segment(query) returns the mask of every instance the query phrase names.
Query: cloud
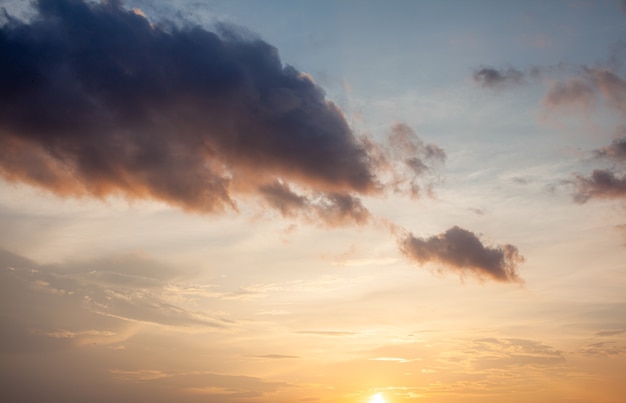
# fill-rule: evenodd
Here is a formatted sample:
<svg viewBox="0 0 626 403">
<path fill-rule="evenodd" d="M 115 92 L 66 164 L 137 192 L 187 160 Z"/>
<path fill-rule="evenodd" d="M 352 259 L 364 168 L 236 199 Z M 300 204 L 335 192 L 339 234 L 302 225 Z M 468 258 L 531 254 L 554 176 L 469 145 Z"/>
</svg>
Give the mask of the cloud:
<svg viewBox="0 0 626 403">
<path fill-rule="evenodd" d="M 553 347 L 534 340 L 520 339 L 500 339 L 488 338 L 476 340 L 467 352 L 471 356 L 472 364 L 475 368 L 480 369 L 515 367 L 523 366 L 544 367 L 552 367 L 566 362 L 562 351 L 558 350 Z"/>
<path fill-rule="evenodd" d="M 295 193 L 288 184 L 277 180 L 272 183 L 261 186 L 259 191 L 269 205 L 280 212 L 285 217 L 302 216 L 312 221 L 317 220 L 331 226 L 339 226 L 352 223 L 357 224 L 365 224 L 370 219 L 370 213 L 363 205 L 360 199 L 347 193 L 335 192 L 324 193 L 316 195 L 306 196 Z"/>
<path fill-rule="evenodd" d="M 123 8 L 120 2 L 90 3 L 78 0 L 36 1 L 37 16 L 29 24 L 10 17 L 0 28 L 0 58 L 13 61 L 0 67 L 0 170 L 6 179 L 38 185 L 61 195 L 104 197 L 116 193 L 132 198 L 155 198 L 193 211 L 208 212 L 236 206 L 232 193 L 246 193 L 282 177 L 320 192 L 374 192 L 379 185 L 366 150 L 350 130 L 339 107 L 326 100 L 323 90 L 293 67 L 283 65 L 274 46 L 226 27 L 216 34 L 197 26 L 177 26 L 167 23 L 151 24 L 143 15 Z"/>
<path fill-rule="evenodd" d="M 388 132 L 384 143 L 380 145 L 369 143 L 368 148 L 378 168 L 381 177 L 384 177 L 387 188 L 395 193 L 407 194 L 415 198 L 422 196 L 424 184 L 427 193 L 431 193 L 430 189 L 437 179 L 434 171 L 446 161 L 446 152 L 435 144 L 425 144 L 411 127 L 403 123 L 395 123 Z M 424 183 L 425 177 L 431 178 L 431 182 Z"/>
<path fill-rule="evenodd" d="M 125 9 L 121 1 L 89 2 L 82 0 L 35 1 L 35 14 L 27 23 L 7 14 L 0 28 L 0 58 L 13 61 L 0 66 L 0 175 L 7 180 L 41 187 L 62 196 L 153 198 L 189 211 L 205 213 L 237 210 L 237 198 L 255 196 L 284 216 L 315 217 L 332 226 L 367 222 L 369 214 L 357 196 L 382 193 L 386 188 L 400 189 L 398 181 L 411 183 L 405 190 L 417 194 L 417 177 L 433 171 L 428 163 L 443 160 L 445 153 L 435 145 L 423 145 L 413 131 L 406 140 L 414 147 L 404 153 L 402 172 L 389 173 L 389 155 L 395 148 L 353 134 L 341 110 L 325 97 L 324 90 L 313 82 L 310 76 L 282 63 L 274 47 L 242 29 L 220 24 L 213 32 L 196 25 L 149 21 L 141 11 Z"/>
<path fill-rule="evenodd" d="M 324 91 L 309 76 L 282 62 L 274 47 L 242 29 L 221 25 L 211 31 L 196 25 L 149 21 L 142 12 L 124 8 L 122 1 L 42 0 L 34 2 L 33 17 L 24 22 L 7 14 L 0 26 L 0 59 L 13 61 L 0 66 L 0 175 L 7 180 L 42 187 L 62 197 L 122 197 L 156 199 L 191 212 L 216 213 L 237 209 L 238 198 L 252 197 L 282 215 L 328 226 L 364 225 L 373 220 L 361 198 L 390 192 L 417 197 L 432 193 L 432 185 L 439 180 L 436 173 L 447 157 L 438 145 L 425 143 L 409 125 L 395 123 L 380 142 L 353 134 L 341 110 L 325 97 Z M 173 308 L 154 300 L 150 308 L 121 298 L 111 297 L 123 312 L 134 312 L 134 320 L 158 321 L 153 308 L 158 306 L 159 315 L 186 320 Z M 110 284 L 136 282 L 137 286 L 159 288 L 159 279 L 128 273 L 102 271 L 97 274 Z M 515 80 L 516 72 L 510 68 L 500 79 Z"/>
<path fill-rule="evenodd" d="M 577 75 L 561 81 L 554 82 L 546 94 L 543 101 L 544 106 L 550 109 L 575 106 L 585 109 L 589 109 L 597 99 L 603 99 L 607 105 L 622 115 L 626 115 L 626 81 L 615 72 L 610 69 L 598 67 L 591 68 L 587 67 L 583 67 Z"/>
<path fill-rule="evenodd" d="M 609 170 L 597 169 L 592 172 L 591 176 L 587 177 L 580 175 L 576 175 L 573 183 L 576 189 L 573 197 L 575 202 L 582 204 L 592 198 L 611 199 L 619 199 L 626 198 L 626 175 L 621 176 Z"/>
<path fill-rule="evenodd" d="M 617 356 L 626 355 L 626 345 L 622 342 L 614 342 L 598 342 L 592 343 L 582 346 L 579 350 L 580 353 L 589 356 L 596 357 Z"/>
<path fill-rule="evenodd" d="M 626 137 L 621 137 L 613 140 L 609 146 L 598 149 L 594 151 L 595 156 L 599 158 L 603 158 L 615 161 L 626 161 Z M 623 134 L 626 129 L 623 125 L 620 130 Z"/>
<path fill-rule="evenodd" d="M 480 239 L 473 233 L 455 225 L 444 233 L 427 238 L 419 238 L 411 234 L 403 235 L 399 241 L 402 252 L 411 259 L 420 264 L 429 263 L 437 263 L 441 265 L 443 270 L 454 270 L 462 275 L 469 274 L 482 279 L 488 279 L 503 282 L 523 282 L 516 272 L 518 264 L 525 261 L 515 246 L 508 244 L 492 247 L 484 246 Z"/>
<path fill-rule="evenodd" d="M 501 88 L 509 86 L 520 85 L 525 83 L 524 74 L 517 69 L 511 68 L 499 70 L 491 67 L 483 67 L 473 72 L 473 80 L 478 84 L 486 88 Z"/>
<path fill-rule="evenodd" d="M 209 295 L 185 295 L 188 301 L 181 300 L 179 292 L 175 301 L 171 296 L 173 286 L 178 290 L 184 289 L 184 284 L 179 283 L 176 271 L 144 257 L 132 255 L 89 261 L 43 266 L 27 259 L 0 249 L 0 351 L 44 351 L 66 349 L 92 341 L 101 344 L 118 343 L 129 336 L 129 330 L 146 323 L 181 331 L 224 331 L 234 326 L 233 321 L 211 315 L 193 308 L 195 304 L 188 300 L 216 297 Z"/>
</svg>

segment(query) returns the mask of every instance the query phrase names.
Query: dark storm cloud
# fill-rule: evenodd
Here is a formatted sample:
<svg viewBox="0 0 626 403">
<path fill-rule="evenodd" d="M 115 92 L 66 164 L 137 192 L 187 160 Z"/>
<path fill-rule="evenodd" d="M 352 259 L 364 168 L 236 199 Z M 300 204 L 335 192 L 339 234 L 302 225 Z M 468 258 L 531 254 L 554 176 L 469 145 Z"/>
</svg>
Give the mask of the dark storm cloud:
<svg viewBox="0 0 626 403">
<path fill-rule="evenodd" d="M 499 70 L 491 67 L 483 67 L 473 72 L 473 78 L 475 82 L 484 87 L 489 88 L 499 88 L 511 85 L 519 85 L 524 83 L 524 74 L 517 69 L 511 68 Z"/>
<path fill-rule="evenodd" d="M 318 192 L 366 194 L 380 190 L 372 162 L 363 143 L 353 135 L 338 107 L 325 99 L 325 93 L 306 75 L 282 63 L 274 46 L 228 27 L 215 34 L 197 26 L 179 26 L 169 23 L 150 23 L 141 13 L 125 9 L 119 1 L 93 3 L 80 0 L 40 0 L 35 3 L 37 14 L 28 24 L 8 16 L 0 28 L 0 124 L 0 172 L 6 179 L 40 186 L 64 196 L 90 195 L 101 198 L 115 193 L 132 198 L 156 198 L 189 210 L 207 212 L 237 207 L 232 194 L 253 193 L 265 185 L 266 196 L 277 179 L 293 182 Z M 283 204 L 275 194 L 273 200 L 282 213 L 293 204 Z M 328 196 L 340 208 L 346 204 L 334 196 Z"/>
<path fill-rule="evenodd" d="M 574 182 L 576 189 L 574 196 L 574 200 L 578 203 L 584 203 L 592 198 L 619 199 L 626 199 L 626 175 L 621 176 L 609 170 L 596 169 L 592 172 L 591 176 L 587 177 L 580 175 L 576 175 Z"/>
<path fill-rule="evenodd" d="M 504 282 L 522 282 L 516 271 L 518 263 L 523 262 L 524 258 L 518 253 L 518 249 L 514 246 L 509 244 L 492 247 L 485 246 L 475 234 L 459 227 L 455 226 L 441 234 L 427 238 L 420 238 L 410 234 L 403 236 L 400 240 L 401 250 L 410 258 L 419 263 L 427 263 L 431 262 L 440 264 L 443 270 L 453 270 L 463 274 L 470 274 L 483 279 L 489 279 Z"/>
</svg>

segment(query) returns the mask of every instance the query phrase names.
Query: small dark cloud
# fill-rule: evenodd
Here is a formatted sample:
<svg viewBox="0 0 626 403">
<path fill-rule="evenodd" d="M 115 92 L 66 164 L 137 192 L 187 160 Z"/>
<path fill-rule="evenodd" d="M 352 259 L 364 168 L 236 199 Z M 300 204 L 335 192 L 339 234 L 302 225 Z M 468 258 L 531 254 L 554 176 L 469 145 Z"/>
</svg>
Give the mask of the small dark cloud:
<svg viewBox="0 0 626 403">
<path fill-rule="evenodd" d="M 626 175 L 621 176 L 609 170 L 596 169 L 592 172 L 591 176 L 587 177 L 580 175 L 576 175 L 573 183 L 576 189 L 573 198 L 576 203 L 582 204 L 593 198 L 608 199 L 622 199 L 626 198 Z"/>
<path fill-rule="evenodd" d="M 403 253 L 411 259 L 418 263 L 437 263 L 441 265 L 441 270 L 452 270 L 458 272 L 462 275 L 468 274 L 473 275 L 481 279 L 487 279 L 504 282 L 523 282 L 517 273 L 517 265 L 525 260 L 519 253 L 515 246 L 508 244 L 491 247 L 485 246 L 475 234 L 459 227 L 455 226 L 444 233 L 427 238 L 420 238 L 410 234 L 403 236 L 400 240 L 400 247 Z"/>
<path fill-rule="evenodd" d="M 521 177 L 514 177 L 510 180 L 514 183 L 520 185 L 525 185 L 529 184 L 529 180 Z"/>
<path fill-rule="evenodd" d="M 476 83 L 486 88 L 501 88 L 509 86 L 520 85 L 525 83 L 524 73 L 516 69 L 512 68 L 499 70 L 491 67 L 483 67 L 473 72 L 473 78 Z"/>
</svg>

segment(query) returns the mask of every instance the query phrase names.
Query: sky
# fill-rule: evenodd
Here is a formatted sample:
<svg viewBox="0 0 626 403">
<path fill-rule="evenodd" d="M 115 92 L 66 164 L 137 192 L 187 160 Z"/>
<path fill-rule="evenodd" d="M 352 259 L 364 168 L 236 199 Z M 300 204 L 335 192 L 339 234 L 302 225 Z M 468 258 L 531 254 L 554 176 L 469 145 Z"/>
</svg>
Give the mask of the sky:
<svg viewBox="0 0 626 403">
<path fill-rule="evenodd" d="M 0 395 L 13 402 L 103 402 L 120 401 L 246 403 L 309 403 L 622 402 L 626 387 L 626 2 L 614 0 L 497 1 L 493 0 L 390 1 L 114 0 L 0 0 Z"/>
</svg>

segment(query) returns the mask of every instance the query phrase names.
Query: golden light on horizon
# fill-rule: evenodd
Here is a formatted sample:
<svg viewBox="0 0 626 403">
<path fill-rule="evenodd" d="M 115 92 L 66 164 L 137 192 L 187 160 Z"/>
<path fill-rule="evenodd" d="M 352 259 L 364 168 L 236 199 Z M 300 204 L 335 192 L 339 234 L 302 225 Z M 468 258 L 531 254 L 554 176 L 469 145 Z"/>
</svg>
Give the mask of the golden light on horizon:
<svg viewBox="0 0 626 403">
<path fill-rule="evenodd" d="M 372 403 L 387 403 L 385 399 L 382 397 L 382 393 L 378 393 L 374 395 L 373 395 L 370 400 L 369 402 Z"/>
</svg>

